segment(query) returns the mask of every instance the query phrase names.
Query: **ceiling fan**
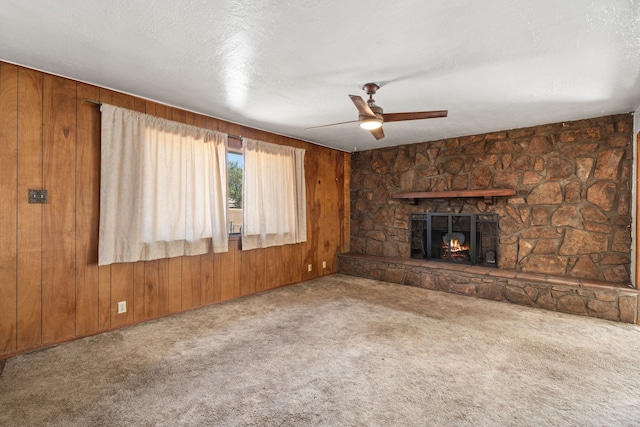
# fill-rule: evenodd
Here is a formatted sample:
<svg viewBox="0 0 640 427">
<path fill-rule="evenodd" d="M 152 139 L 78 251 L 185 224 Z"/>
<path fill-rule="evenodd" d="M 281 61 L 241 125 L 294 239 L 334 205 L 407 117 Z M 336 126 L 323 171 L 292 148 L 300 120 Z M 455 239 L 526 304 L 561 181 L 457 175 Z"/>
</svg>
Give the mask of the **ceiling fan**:
<svg viewBox="0 0 640 427">
<path fill-rule="evenodd" d="M 362 97 L 355 95 L 348 95 L 358 110 L 359 114 L 358 120 L 313 127 L 314 128 L 332 126 L 341 124 L 359 122 L 360 127 L 370 131 L 373 136 L 378 140 L 384 138 L 384 133 L 381 125 L 386 122 L 393 122 L 445 117 L 449 114 L 447 110 L 416 112 L 392 113 L 383 113 L 383 109 L 375 104 L 373 96 L 381 86 L 375 83 L 366 83 L 362 88 L 369 96 L 368 100 L 364 101 Z"/>
</svg>

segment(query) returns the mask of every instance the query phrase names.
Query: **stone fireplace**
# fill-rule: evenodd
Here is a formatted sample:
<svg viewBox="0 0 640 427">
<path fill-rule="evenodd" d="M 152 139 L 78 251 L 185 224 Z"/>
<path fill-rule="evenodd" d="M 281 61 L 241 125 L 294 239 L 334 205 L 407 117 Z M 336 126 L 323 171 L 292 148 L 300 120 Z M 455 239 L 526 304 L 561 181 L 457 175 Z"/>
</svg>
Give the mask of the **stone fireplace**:
<svg viewBox="0 0 640 427">
<path fill-rule="evenodd" d="M 498 214 L 499 237 L 495 260 L 500 269 L 565 277 L 596 280 L 619 285 L 630 285 L 630 280 L 632 133 L 632 115 L 618 115 L 531 127 L 353 153 L 351 160 L 351 252 L 371 255 L 412 258 L 411 215 L 425 213 Z M 425 192 L 436 193 L 463 193 L 495 191 L 508 188 L 514 195 L 494 197 L 491 204 L 485 197 L 468 197 L 416 198 L 413 205 L 410 200 L 393 197 L 399 193 Z"/>
<path fill-rule="evenodd" d="M 631 194 L 633 151 L 632 114 L 617 115 L 530 127 L 353 153 L 351 158 L 350 201 L 350 253 L 340 254 L 338 265 L 341 273 L 436 290 L 631 323 L 638 322 L 638 291 L 632 286 L 630 278 L 631 250 Z M 454 218 L 469 218 L 474 216 L 495 225 L 496 250 L 483 240 L 494 231 L 462 231 L 453 226 Z M 429 214 L 436 215 L 435 225 L 431 227 L 431 243 L 425 241 Z M 472 245 L 462 257 L 457 246 L 461 239 Z"/>
</svg>

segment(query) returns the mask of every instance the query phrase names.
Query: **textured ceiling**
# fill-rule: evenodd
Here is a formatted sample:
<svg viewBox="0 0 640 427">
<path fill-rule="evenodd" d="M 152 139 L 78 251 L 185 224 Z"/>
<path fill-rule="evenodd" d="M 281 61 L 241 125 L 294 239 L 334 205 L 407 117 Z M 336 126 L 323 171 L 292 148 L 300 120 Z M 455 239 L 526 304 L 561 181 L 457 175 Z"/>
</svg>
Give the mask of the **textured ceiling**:
<svg viewBox="0 0 640 427">
<path fill-rule="evenodd" d="M 238 123 L 348 151 L 361 150 L 632 111 L 640 106 L 640 0 L 529 0 L 441 1 L 287 0 L 140 1 L 114 0 L 0 0 L 0 59 L 109 88 Z M 312 126 L 357 119 L 357 112 L 347 94 L 365 95 L 360 86 L 373 80 L 382 86 L 375 98 L 386 113 L 448 109 L 448 118 L 384 124 L 385 138 L 378 141 L 354 123 L 308 130 Z"/>
</svg>

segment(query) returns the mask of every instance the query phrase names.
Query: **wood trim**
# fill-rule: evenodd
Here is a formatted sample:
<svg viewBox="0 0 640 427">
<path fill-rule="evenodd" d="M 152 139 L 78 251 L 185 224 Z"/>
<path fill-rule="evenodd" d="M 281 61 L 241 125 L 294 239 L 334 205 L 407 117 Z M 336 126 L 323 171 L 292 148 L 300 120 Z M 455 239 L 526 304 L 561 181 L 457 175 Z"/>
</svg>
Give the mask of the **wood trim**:
<svg viewBox="0 0 640 427">
<path fill-rule="evenodd" d="M 472 190 L 450 191 L 426 192 L 420 192 L 398 193 L 392 195 L 392 198 L 401 199 L 412 199 L 415 203 L 415 199 L 440 198 L 484 198 L 486 204 L 493 204 L 493 197 L 510 196 L 516 196 L 516 189 L 495 189 L 493 190 Z"/>
<path fill-rule="evenodd" d="M 633 286 L 637 288 L 640 281 L 640 271 L 638 271 L 640 267 L 640 245 L 638 244 L 640 237 L 640 228 L 638 225 L 638 208 L 640 208 L 640 196 L 638 191 L 640 188 L 640 178 L 638 175 L 640 172 L 640 132 L 638 132 L 635 139 L 636 154 L 636 186 L 635 190 L 636 194 L 636 216 L 630 220 L 635 224 L 635 237 L 634 241 L 635 251 L 635 272 Z"/>
</svg>

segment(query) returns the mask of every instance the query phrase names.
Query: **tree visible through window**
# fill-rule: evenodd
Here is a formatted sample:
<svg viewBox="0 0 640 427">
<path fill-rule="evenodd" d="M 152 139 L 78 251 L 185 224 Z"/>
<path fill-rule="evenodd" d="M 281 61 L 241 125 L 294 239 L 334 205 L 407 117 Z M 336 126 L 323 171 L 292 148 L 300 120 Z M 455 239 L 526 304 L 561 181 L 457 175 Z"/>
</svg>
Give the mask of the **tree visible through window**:
<svg viewBox="0 0 640 427">
<path fill-rule="evenodd" d="M 228 184 L 228 201 L 229 205 L 228 214 L 228 226 L 229 234 L 238 234 L 242 232 L 242 227 L 243 187 L 242 189 L 244 161 L 242 154 L 237 152 L 229 151 L 227 158 Z"/>
</svg>

